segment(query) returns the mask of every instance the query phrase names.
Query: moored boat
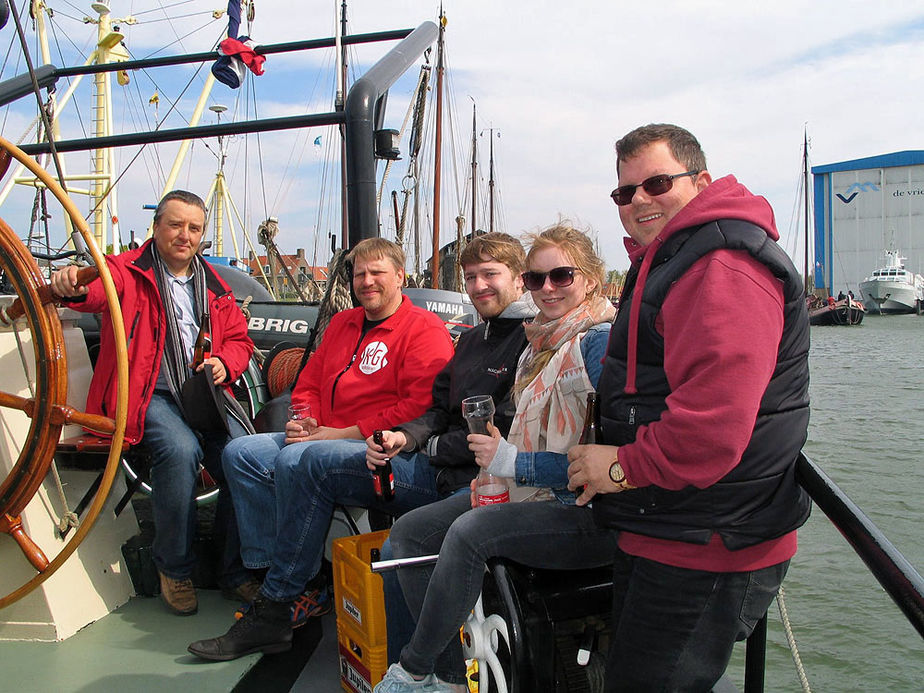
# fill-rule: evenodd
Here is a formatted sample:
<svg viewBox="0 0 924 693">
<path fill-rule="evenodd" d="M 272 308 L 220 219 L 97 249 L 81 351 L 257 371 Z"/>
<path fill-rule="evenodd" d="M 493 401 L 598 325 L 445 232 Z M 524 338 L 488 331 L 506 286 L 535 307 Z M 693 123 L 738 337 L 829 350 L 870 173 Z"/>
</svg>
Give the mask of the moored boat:
<svg viewBox="0 0 924 693">
<path fill-rule="evenodd" d="M 890 314 L 920 313 L 924 302 L 924 276 L 910 271 L 904 265 L 905 258 L 895 249 L 885 250 L 885 264 L 876 270 L 858 285 L 869 310 L 875 313 Z"/>
<path fill-rule="evenodd" d="M 863 318 L 867 311 L 864 303 L 848 296 L 842 299 L 825 301 L 816 296 L 808 296 L 807 302 L 810 325 L 815 326 L 848 325 L 858 325 L 862 323 Z"/>
</svg>

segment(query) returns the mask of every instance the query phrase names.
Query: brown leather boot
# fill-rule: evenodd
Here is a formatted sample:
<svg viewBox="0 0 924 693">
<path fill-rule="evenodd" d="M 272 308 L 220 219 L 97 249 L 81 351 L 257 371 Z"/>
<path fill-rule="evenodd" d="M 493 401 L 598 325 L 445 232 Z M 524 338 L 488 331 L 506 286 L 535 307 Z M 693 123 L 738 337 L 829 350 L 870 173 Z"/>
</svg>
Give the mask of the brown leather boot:
<svg viewBox="0 0 924 693">
<path fill-rule="evenodd" d="M 244 603 L 250 603 L 255 599 L 262 584 L 252 577 L 233 587 L 222 587 L 221 592 L 222 596 L 227 599 Z"/>
<path fill-rule="evenodd" d="M 191 579 L 171 579 L 158 571 L 160 579 L 161 598 L 169 611 L 182 616 L 197 614 L 198 606 L 196 592 Z"/>
</svg>

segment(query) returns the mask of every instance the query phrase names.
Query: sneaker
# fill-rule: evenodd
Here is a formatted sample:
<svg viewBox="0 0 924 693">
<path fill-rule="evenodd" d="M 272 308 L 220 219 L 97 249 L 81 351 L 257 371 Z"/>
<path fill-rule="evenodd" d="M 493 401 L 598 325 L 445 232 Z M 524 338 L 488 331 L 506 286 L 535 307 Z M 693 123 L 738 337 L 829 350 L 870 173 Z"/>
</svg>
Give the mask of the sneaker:
<svg viewBox="0 0 924 693">
<path fill-rule="evenodd" d="M 291 617 L 292 627 L 296 628 L 305 624 L 309 618 L 318 617 L 326 614 L 330 612 L 332 608 L 332 601 L 329 588 L 325 588 L 320 590 L 313 590 L 300 594 L 293 602 L 291 608 Z"/>
<path fill-rule="evenodd" d="M 296 628 L 304 625 L 309 618 L 321 616 L 330 612 L 332 608 L 332 602 L 329 589 L 325 588 L 320 590 L 311 590 L 300 595 L 293 600 L 290 607 L 291 627 Z M 241 604 L 234 614 L 236 619 L 242 618 L 251 608 L 251 604 L 249 602 Z"/>
<path fill-rule="evenodd" d="M 250 654 L 259 652 L 269 654 L 288 651 L 292 645 L 292 629 L 290 625 L 290 605 L 283 602 L 274 602 L 258 595 L 248 612 L 233 624 L 227 633 L 219 637 L 193 642 L 187 648 L 190 653 L 203 659 L 214 661 L 228 661 Z"/>
<path fill-rule="evenodd" d="M 221 587 L 221 595 L 226 599 L 234 601 L 239 601 L 248 604 L 254 600 L 258 594 L 261 583 L 253 578 L 247 578 L 244 582 L 232 587 Z"/>
<path fill-rule="evenodd" d="M 177 579 L 169 578 L 159 571 L 161 598 L 168 609 L 175 614 L 183 616 L 197 614 L 198 605 L 196 592 L 191 579 Z"/>
<path fill-rule="evenodd" d="M 438 687 L 439 683 L 434 674 L 429 674 L 421 680 L 415 680 L 398 662 L 390 665 L 383 678 L 373 689 L 373 693 L 436 693 L 444 689 Z"/>
</svg>

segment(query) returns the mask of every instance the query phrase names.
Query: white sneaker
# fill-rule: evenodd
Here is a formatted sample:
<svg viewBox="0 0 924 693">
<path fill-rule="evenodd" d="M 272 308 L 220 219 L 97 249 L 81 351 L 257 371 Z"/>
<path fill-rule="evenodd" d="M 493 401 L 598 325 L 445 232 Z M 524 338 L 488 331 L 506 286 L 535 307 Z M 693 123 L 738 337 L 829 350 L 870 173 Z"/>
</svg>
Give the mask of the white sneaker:
<svg viewBox="0 0 924 693">
<path fill-rule="evenodd" d="M 384 677 L 373 689 L 373 693 L 440 693 L 447 690 L 441 682 L 431 673 L 421 680 L 415 680 L 398 662 L 390 665 Z"/>
</svg>

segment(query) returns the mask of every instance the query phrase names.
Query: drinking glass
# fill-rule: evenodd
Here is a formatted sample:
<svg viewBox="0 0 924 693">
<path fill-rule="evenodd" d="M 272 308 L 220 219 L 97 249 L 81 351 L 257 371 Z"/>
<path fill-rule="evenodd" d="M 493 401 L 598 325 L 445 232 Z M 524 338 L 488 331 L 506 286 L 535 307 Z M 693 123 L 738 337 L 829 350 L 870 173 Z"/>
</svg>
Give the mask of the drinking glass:
<svg viewBox="0 0 924 693">
<path fill-rule="evenodd" d="M 491 395 L 477 395 L 463 399 L 461 406 L 462 408 L 462 414 L 469 426 L 470 433 L 489 435 L 487 425 L 489 422 L 493 423 L 493 418 L 495 411 L 495 406 Z"/>
<path fill-rule="evenodd" d="M 310 404 L 304 403 L 306 404 L 300 404 L 290 405 L 288 408 L 288 419 L 294 421 L 302 421 L 312 416 Z"/>
</svg>

